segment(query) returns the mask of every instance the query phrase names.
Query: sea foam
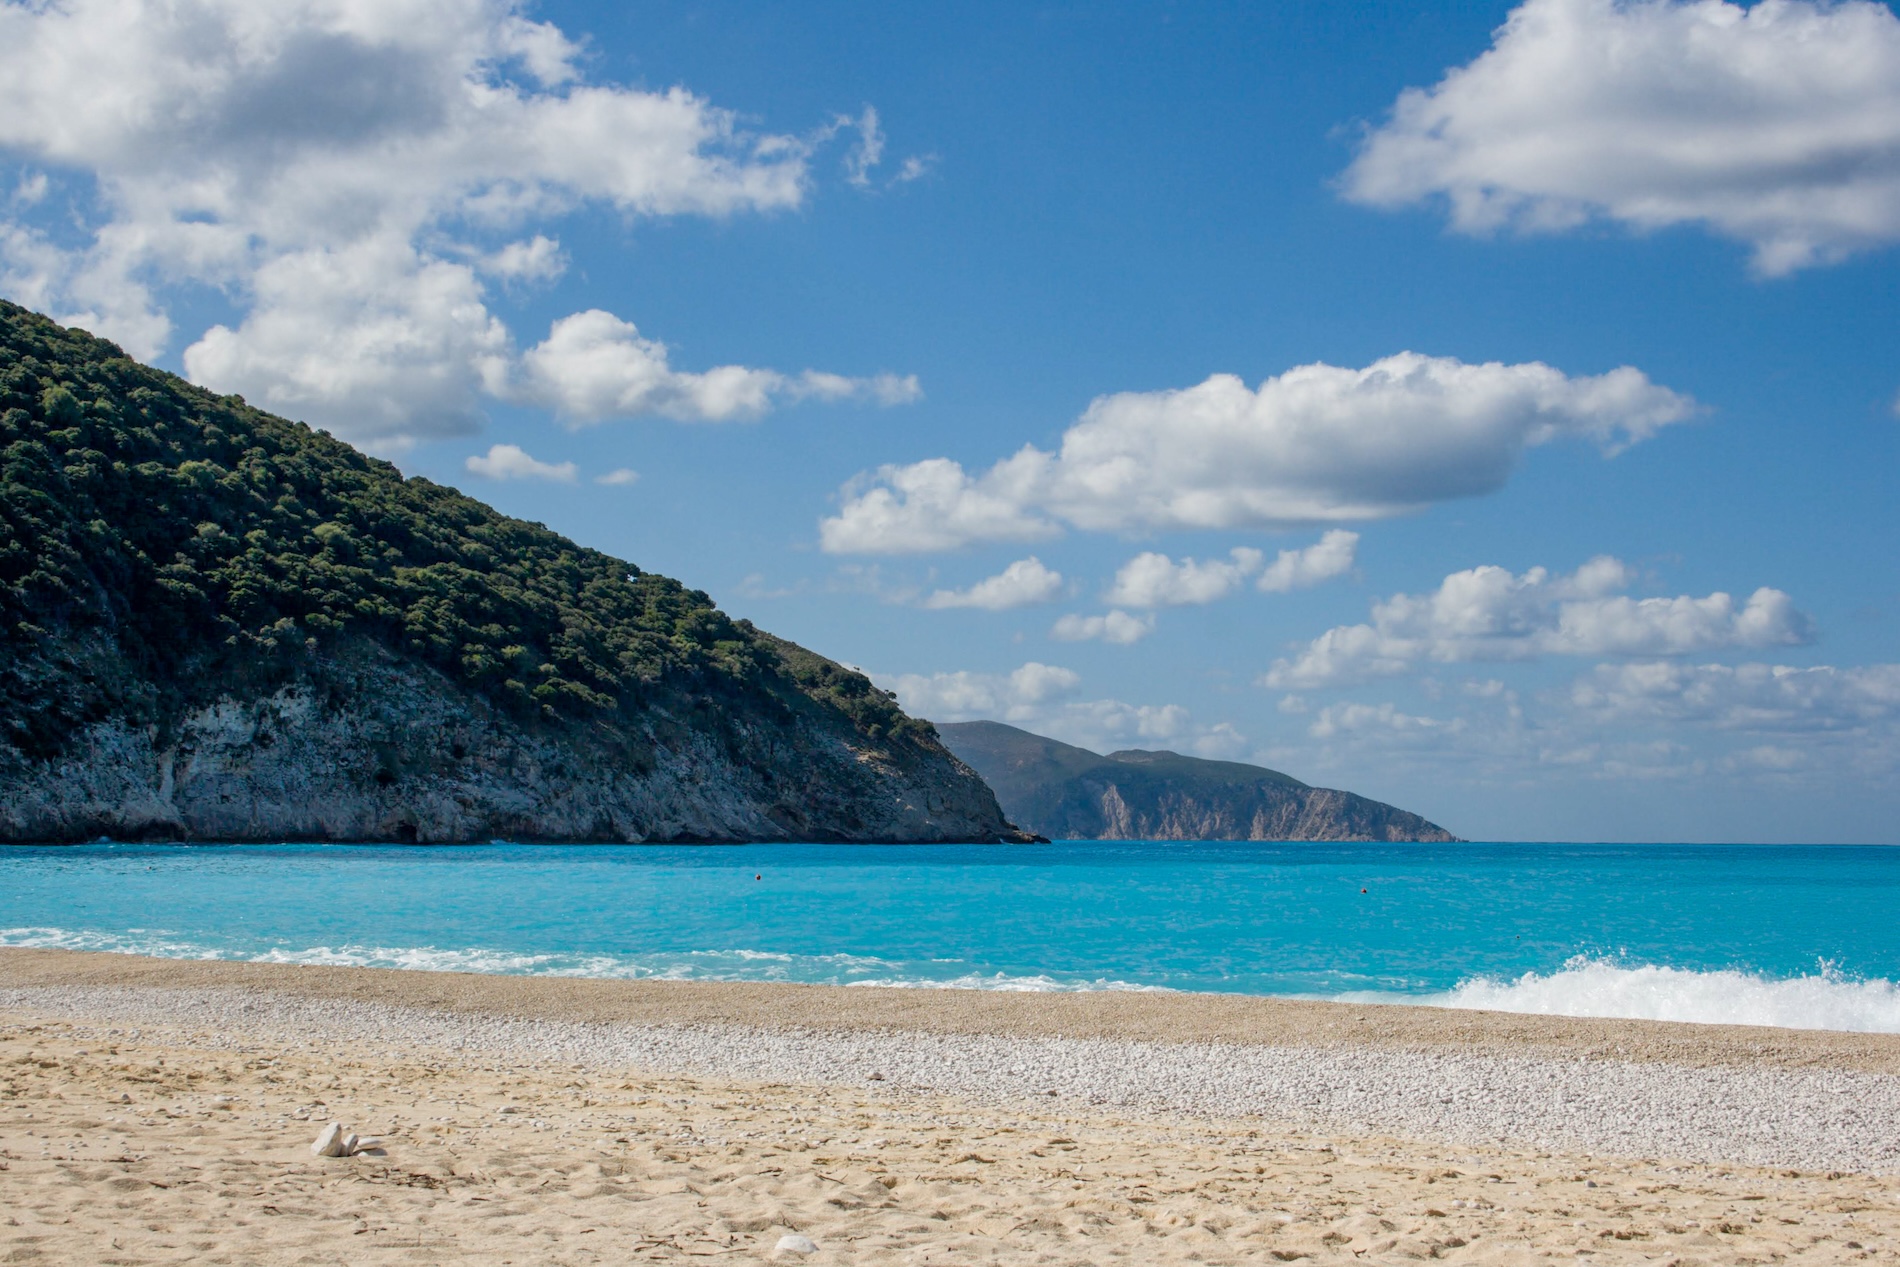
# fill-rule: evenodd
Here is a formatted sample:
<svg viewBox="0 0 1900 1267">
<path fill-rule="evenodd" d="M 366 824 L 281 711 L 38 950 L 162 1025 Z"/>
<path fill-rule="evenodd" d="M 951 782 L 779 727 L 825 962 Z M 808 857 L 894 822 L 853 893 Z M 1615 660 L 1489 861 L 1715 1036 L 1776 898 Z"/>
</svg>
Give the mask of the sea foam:
<svg viewBox="0 0 1900 1267">
<path fill-rule="evenodd" d="M 1900 1034 L 1900 986 L 1888 979 L 1852 979 L 1823 964 L 1815 974 L 1780 979 L 1738 970 L 1698 971 L 1650 964 L 1632 965 L 1579 955 L 1548 975 L 1530 971 L 1512 980 L 1480 977 L 1469 979 L 1448 991 L 1425 995 L 1364 994 L 1342 997 L 1342 1001 L 1376 1001 L 1568 1016 L 1642 1019 Z"/>
<path fill-rule="evenodd" d="M 1093 974 L 981 972 L 955 960 L 899 962 L 852 954 L 795 955 L 747 949 L 642 954 L 526 953 L 498 949 L 361 945 L 248 948 L 210 946 L 159 930 L 94 931 L 41 927 L 0 928 L 0 946 L 38 947 L 255 962 L 620 979 L 779 981 L 871 987 L 948 988 L 1036 992 L 1159 990 L 1168 987 Z M 1621 1018 L 1900 1034 L 1900 985 L 1884 978 L 1854 979 L 1824 964 L 1813 974 L 1782 979 L 1735 969 L 1703 971 L 1578 955 L 1551 973 L 1527 972 L 1513 979 L 1477 976 L 1438 992 L 1351 991 L 1311 996 L 1342 1002 L 1392 1004 L 1584 1017 Z"/>
<path fill-rule="evenodd" d="M 617 955 L 573 953 L 530 953 L 488 948 L 409 947 L 355 944 L 254 948 L 208 945 L 156 930 L 128 930 L 123 933 L 43 927 L 0 928 L 0 946 L 111 952 L 168 958 L 215 959 L 277 964 L 383 968 L 403 970 L 624 979 L 788 982 L 872 987 L 951 988 L 1030 992 L 1147 991 L 1164 989 L 1113 978 L 976 972 L 956 960 L 902 962 L 845 953 L 802 955 L 747 949 Z"/>
</svg>

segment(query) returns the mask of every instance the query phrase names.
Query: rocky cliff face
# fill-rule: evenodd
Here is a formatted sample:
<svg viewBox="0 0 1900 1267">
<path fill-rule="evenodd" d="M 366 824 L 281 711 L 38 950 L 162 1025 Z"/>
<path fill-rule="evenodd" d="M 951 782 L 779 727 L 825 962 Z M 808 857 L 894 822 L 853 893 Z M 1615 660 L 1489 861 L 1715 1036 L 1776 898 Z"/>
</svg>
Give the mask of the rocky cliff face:
<svg viewBox="0 0 1900 1267">
<path fill-rule="evenodd" d="M 816 705 L 777 712 L 721 709 L 688 694 L 656 701 L 630 724 L 571 727 L 527 724 L 433 672 L 369 645 L 324 662 L 266 695 L 224 695 L 163 724 L 135 725 L 118 716 L 85 727 L 57 759 L 36 761 L 0 747 L 0 841 L 50 842 L 96 839 L 222 841 L 476 842 L 989 841 L 1018 839 L 981 778 L 947 754 L 916 745 L 878 744 L 838 724 Z"/>
<path fill-rule="evenodd" d="M 992 841 L 1020 839 L 982 780 L 862 675 L 722 614 L 704 595 L 378 462 L 322 434 L 132 362 L 114 346 L 0 301 L 0 842 L 56 842 L 98 838 L 221 841 Z"/>
<path fill-rule="evenodd" d="M 991 783 L 1008 817 L 1025 830 L 1058 839 L 1450 842 L 1456 837 L 1415 814 L 1344 791 L 1311 787 L 1277 771 L 1236 763 L 1201 760 L 1173 753 L 1130 750 L 1104 756 L 992 721 L 941 725 L 942 741 Z"/>
<path fill-rule="evenodd" d="M 1035 818 L 1038 830 L 1055 838 L 1146 840 L 1359 841 L 1453 841 L 1452 835 L 1414 814 L 1340 790 L 1267 787 L 1254 792 L 1158 787 L 1151 780 L 1104 774 L 1066 791 L 1055 814 Z"/>
<path fill-rule="evenodd" d="M 1253 791 L 1188 789 L 1160 786 L 1145 778 L 1106 773 L 1066 790 L 1054 815 L 1034 817 L 1035 830 L 1055 838 L 1186 840 L 1449 842 L 1457 838 L 1416 815 L 1345 791 L 1315 788 L 1296 789 L 1268 786 Z"/>
</svg>

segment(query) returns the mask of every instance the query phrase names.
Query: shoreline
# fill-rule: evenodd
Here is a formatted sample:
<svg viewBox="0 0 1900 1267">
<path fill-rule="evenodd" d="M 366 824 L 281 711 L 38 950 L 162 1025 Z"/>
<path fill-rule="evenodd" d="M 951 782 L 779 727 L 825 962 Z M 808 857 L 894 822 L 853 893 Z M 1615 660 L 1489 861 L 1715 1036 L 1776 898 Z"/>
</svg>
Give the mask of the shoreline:
<svg viewBox="0 0 1900 1267">
<path fill-rule="evenodd" d="M 263 963 L 242 960 L 165 958 L 109 952 L 0 947 L 0 987 L 101 986 L 236 989 L 543 1020 L 620 1024 L 723 1025 L 764 1028 L 1248 1045 L 1281 1047 L 1486 1050 L 1689 1067 L 1829 1068 L 1900 1076 L 1900 1035 L 1618 1018 L 1596 1018 L 1381 1003 L 1351 1003 L 1190 991 L 995 991 L 942 987 L 863 987 L 770 982 L 685 981 Z"/>
<path fill-rule="evenodd" d="M 728 1261 L 1020 1265 L 1446 1261 L 1508 1265 L 1560 1254 L 1599 1264 L 1900 1261 L 1900 1038 L 1190 995 L 1005 995 L 976 991 L 600 980 L 152 959 L 92 952 L 2 950 L 0 970 L 0 1257 L 9 1262 L 602 1264 L 720 1257 Z M 329 1120 L 388 1141 L 376 1154 L 313 1158 L 309 1142 Z M 785 1236 L 807 1236 L 814 1255 L 775 1250 Z"/>
<path fill-rule="evenodd" d="M 1041 1101 L 1192 1119 L 1252 1119 L 1284 1127 L 1724 1163 L 1900 1173 L 1900 1036 L 1570 1018 L 1188 994 L 1035 994 L 748 983 L 628 981 L 145 958 L 102 953 L 14 949 L 0 952 L 0 1009 L 98 1025 L 173 1030 L 216 1016 L 213 1048 L 248 1040 L 326 1044 L 339 1034 L 516 1060 L 573 1060 L 586 1067 L 834 1088 L 884 1083 L 886 1090 L 948 1095 L 997 1108 Z"/>
</svg>

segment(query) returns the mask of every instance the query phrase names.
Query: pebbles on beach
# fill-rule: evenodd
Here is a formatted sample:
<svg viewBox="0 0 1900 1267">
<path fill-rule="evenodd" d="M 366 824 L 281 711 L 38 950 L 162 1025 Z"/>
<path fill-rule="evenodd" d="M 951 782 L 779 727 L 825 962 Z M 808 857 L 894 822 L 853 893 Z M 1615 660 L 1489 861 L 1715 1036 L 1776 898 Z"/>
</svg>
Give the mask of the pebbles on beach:
<svg viewBox="0 0 1900 1267">
<path fill-rule="evenodd" d="M 662 1073 L 825 1085 L 864 1084 L 878 1071 L 889 1089 L 954 1095 L 995 1105 L 1048 1096 L 1072 1103 L 1207 1117 L 1251 1117 L 1298 1126 L 1638 1156 L 1840 1170 L 1900 1171 L 1900 1076 L 1827 1068 L 1685 1067 L 1661 1063 L 1495 1053 L 1466 1049 L 1302 1048 L 959 1034 L 759 1029 L 729 1026 L 621 1025 L 444 1012 L 354 1000 L 197 988 L 58 986 L 0 989 L 0 1007 L 57 1015 L 108 1017 L 117 1025 L 155 1025 L 184 1016 L 221 1031 L 309 1041 L 337 1032 L 374 1032 L 397 1051 L 424 1048 Z"/>
<path fill-rule="evenodd" d="M 1322 1138 L 1253 1121 L 1195 1120 L 1044 1101 L 995 1107 L 910 1090 L 658 1076 L 487 1052 L 460 1056 L 429 1049 L 312 1055 L 307 1045 L 240 1033 L 215 1046 L 208 1031 L 157 1023 L 97 1058 L 79 1057 L 98 1025 L 2 1012 L 0 1025 L 0 1141 L 0 1262 L 438 1263 L 469 1267 L 668 1261 L 814 1261 L 861 1267 L 977 1263 L 1008 1267 L 1239 1267 L 1243 1264 L 1431 1261 L 1497 1267 L 1558 1259 L 1605 1267 L 1893 1262 L 1900 1242 L 1900 1184 L 1873 1176 L 1655 1162 L 1334 1133 Z M 242 1086 L 248 1099 L 314 1100 L 396 1125 L 397 1155 L 341 1168 L 304 1150 L 308 1137 L 261 1105 L 253 1116 L 213 1112 L 206 1087 Z M 157 1080 L 168 1110 L 115 1115 L 110 1093 L 122 1078 Z M 812 1256 L 777 1248 L 787 1235 L 811 1241 Z M 505 1097 L 537 1115 L 494 1115 Z"/>
<path fill-rule="evenodd" d="M 1535 1065 L 1553 1077 L 1546 1098 L 1597 1113 L 1604 1100 L 1564 1098 L 1610 1068 L 1626 1092 L 1738 1090 L 1760 1109 L 1776 1086 L 1744 1087 L 1747 1074 L 1789 1075 L 1817 1096 L 1841 1070 L 1791 1059 L 1696 1069 L 1549 1052 L 1199 1044 L 527 1019 L 250 989 L 147 989 L 91 986 L 0 991 L 0 1262 L 100 1262 L 601 1263 L 660 1261 L 804 1261 L 786 1238 L 811 1242 L 811 1261 L 866 1266 L 980 1263 L 1009 1267 L 1435 1261 L 1502 1267 L 1555 1259 L 1603 1267 L 1900 1262 L 1900 1179 L 1850 1171 L 1653 1159 L 1380 1129 L 1213 1111 L 1226 1102 L 1287 1106 L 1302 1063 L 1364 1113 L 1438 1112 L 1446 1078 L 1490 1077 L 1450 1105 L 1483 1126 L 1466 1100 L 1524 1091 Z M 306 1123 L 384 1125 L 395 1147 L 347 1166 L 310 1156 Z M 440 1000 L 447 985 L 404 973 L 393 984 L 318 972 L 299 977 Z M 1834 1091 L 1875 1094 L 1866 1111 L 1883 1114 L 1877 1059 Z M 1445 1057 L 1436 1064 L 1351 1064 L 1352 1056 Z M 1049 1081 L 1064 1061 L 1108 1091 Z M 842 993 L 800 996 L 807 1013 L 850 1002 Z M 336 1044 L 335 1033 L 376 1033 L 376 1044 Z M 1710 1083 L 1655 1082 L 1687 1072 Z"/>
</svg>

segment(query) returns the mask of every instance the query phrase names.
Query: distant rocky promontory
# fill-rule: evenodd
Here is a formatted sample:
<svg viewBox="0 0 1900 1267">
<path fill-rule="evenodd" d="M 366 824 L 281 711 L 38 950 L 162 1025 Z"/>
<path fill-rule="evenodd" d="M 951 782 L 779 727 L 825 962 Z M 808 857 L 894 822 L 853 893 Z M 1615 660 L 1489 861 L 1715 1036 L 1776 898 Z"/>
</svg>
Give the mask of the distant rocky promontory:
<svg viewBox="0 0 1900 1267">
<path fill-rule="evenodd" d="M 942 742 L 989 782 L 1009 819 L 1022 829 L 1055 839 L 1450 842 L 1457 838 L 1420 816 L 1349 792 L 1312 787 L 1277 771 L 1240 763 L 1199 759 L 1165 751 L 1125 750 L 1104 756 L 991 720 L 940 724 Z"/>
<path fill-rule="evenodd" d="M 721 613 L 707 596 L 366 456 L 336 439 L 131 361 L 117 346 L 0 301 L 0 842 L 59 842 L 97 838 L 220 841 L 991 841 L 1020 839 L 982 781 L 863 675 Z"/>
</svg>

